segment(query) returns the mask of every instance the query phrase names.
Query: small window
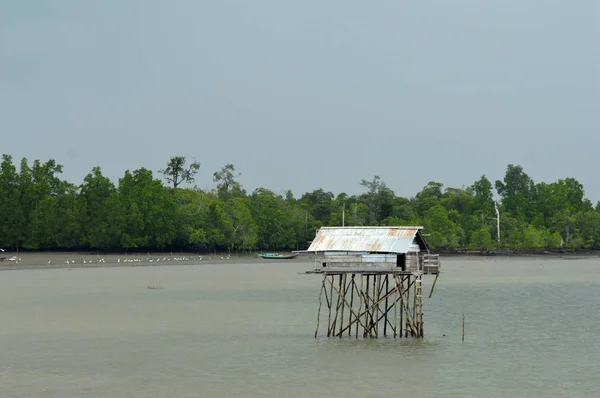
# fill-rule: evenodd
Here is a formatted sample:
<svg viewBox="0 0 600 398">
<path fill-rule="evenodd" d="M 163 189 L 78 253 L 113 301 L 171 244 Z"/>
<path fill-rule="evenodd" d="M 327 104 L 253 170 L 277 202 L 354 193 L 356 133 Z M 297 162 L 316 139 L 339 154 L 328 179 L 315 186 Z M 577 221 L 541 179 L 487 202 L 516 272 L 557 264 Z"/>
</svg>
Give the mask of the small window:
<svg viewBox="0 0 600 398">
<path fill-rule="evenodd" d="M 322 265 L 322 267 L 326 267 L 326 262 L 323 262 Z"/>
<path fill-rule="evenodd" d="M 406 255 L 404 254 L 398 254 L 397 257 L 397 261 L 396 266 L 402 269 L 402 271 L 405 271 L 406 269 Z"/>
</svg>

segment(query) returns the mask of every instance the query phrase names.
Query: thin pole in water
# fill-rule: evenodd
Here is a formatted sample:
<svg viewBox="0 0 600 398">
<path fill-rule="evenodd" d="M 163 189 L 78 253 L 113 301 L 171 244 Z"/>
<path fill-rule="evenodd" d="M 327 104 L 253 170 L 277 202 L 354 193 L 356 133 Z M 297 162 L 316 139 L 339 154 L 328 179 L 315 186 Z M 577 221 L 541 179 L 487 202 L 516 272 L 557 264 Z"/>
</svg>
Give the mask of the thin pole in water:
<svg viewBox="0 0 600 398">
<path fill-rule="evenodd" d="M 463 311 L 462 316 L 462 342 L 464 342 L 465 336 L 465 316 Z"/>
</svg>

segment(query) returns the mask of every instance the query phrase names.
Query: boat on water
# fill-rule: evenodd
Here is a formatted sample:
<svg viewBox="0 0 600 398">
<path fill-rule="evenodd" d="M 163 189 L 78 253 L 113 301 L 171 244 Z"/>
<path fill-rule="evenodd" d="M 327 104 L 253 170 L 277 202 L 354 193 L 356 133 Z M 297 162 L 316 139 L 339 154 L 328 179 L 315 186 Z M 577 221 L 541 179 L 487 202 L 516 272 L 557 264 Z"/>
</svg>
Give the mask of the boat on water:
<svg viewBox="0 0 600 398">
<path fill-rule="evenodd" d="M 293 259 L 295 258 L 300 254 L 297 252 L 289 254 L 268 253 L 263 253 L 259 254 L 259 257 L 261 257 L 265 259 Z"/>
</svg>

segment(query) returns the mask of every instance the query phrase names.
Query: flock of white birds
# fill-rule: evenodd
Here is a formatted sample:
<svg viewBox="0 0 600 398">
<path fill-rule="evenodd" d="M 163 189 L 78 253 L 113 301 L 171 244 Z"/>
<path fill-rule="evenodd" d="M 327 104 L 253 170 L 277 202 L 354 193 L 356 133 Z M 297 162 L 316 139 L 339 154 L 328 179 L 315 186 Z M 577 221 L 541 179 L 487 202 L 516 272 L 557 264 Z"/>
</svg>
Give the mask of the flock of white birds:
<svg viewBox="0 0 600 398">
<path fill-rule="evenodd" d="M 204 256 L 172 256 L 152 257 L 148 256 L 136 257 L 128 257 L 122 258 L 117 258 L 116 263 L 152 263 L 169 262 L 173 261 L 177 262 L 184 261 L 202 261 Z M 97 256 L 99 257 L 95 260 L 90 258 L 82 258 L 78 260 L 72 259 L 66 259 L 63 264 L 92 264 L 96 263 L 99 264 L 106 263 L 106 258 Z M 4 257 L 0 257 L 1 261 L 13 261 L 17 263 L 22 260 L 20 257 L 12 256 L 8 258 Z M 230 254 L 225 256 L 220 256 L 220 260 L 231 260 Z M 46 264 L 53 264 L 54 260 L 49 260 Z M 0 252 L 5 252 L 5 249 L 0 248 Z M 212 260 L 212 256 L 208 256 L 208 260 Z M 218 260 L 218 257 L 214 258 Z"/>
</svg>

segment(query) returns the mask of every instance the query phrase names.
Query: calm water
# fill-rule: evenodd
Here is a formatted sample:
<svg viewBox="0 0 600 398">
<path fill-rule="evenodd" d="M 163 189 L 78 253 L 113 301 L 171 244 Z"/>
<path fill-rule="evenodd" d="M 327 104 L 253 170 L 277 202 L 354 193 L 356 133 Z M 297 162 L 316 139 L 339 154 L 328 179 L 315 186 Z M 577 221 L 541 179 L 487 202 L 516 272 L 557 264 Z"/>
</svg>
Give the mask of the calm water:
<svg viewBox="0 0 600 398">
<path fill-rule="evenodd" d="M 318 276 L 298 275 L 312 265 L 302 261 L 157 267 L 0 271 L 0 397 L 284 397 L 382 397 L 386 396 L 503 397 L 600 397 L 600 259 L 565 260 L 555 259 L 451 259 L 443 259 L 444 272 L 438 281 L 433 298 L 424 301 L 426 339 L 388 339 L 369 340 L 313 338 L 320 281 Z M 466 315 L 466 341 L 461 343 L 461 316 Z M 433 277 L 426 277 L 423 293 L 428 294 Z M 148 284 L 162 288 L 150 291 Z"/>
</svg>

